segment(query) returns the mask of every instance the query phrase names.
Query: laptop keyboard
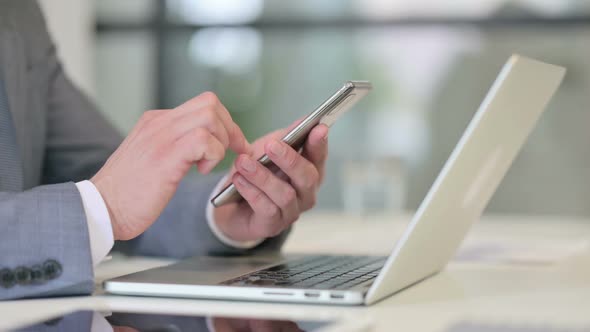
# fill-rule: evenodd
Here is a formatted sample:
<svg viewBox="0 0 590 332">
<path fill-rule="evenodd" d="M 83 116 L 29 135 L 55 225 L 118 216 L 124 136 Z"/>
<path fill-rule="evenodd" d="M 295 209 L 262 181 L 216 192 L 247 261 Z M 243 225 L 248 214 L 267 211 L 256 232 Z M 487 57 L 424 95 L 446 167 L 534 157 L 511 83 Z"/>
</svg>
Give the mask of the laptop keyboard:
<svg viewBox="0 0 590 332">
<path fill-rule="evenodd" d="M 364 256 L 313 256 L 294 260 L 238 277 L 221 283 L 223 285 L 238 285 L 247 286 L 251 285 L 266 286 L 275 286 L 297 288 L 332 289 L 347 289 L 366 282 L 376 278 L 385 263 L 387 257 Z"/>
</svg>

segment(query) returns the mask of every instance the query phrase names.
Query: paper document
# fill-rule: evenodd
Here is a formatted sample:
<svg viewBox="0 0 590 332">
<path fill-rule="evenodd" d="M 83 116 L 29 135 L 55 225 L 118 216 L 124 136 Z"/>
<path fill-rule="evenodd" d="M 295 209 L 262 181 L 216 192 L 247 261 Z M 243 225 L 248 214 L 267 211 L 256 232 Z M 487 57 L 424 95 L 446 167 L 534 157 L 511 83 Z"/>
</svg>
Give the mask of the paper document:
<svg viewBox="0 0 590 332">
<path fill-rule="evenodd" d="M 590 331 L 590 326 L 580 327 L 570 327 L 550 325 L 540 324 L 526 324 L 528 323 L 519 324 L 512 322 L 503 324 L 501 323 L 494 323 L 472 322 L 467 321 L 463 322 L 459 322 L 444 330 L 446 332 L 521 332 L 586 332 Z"/>
<path fill-rule="evenodd" d="M 551 264 L 560 261 L 573 255 L 590 250 L 590 242 L 583 240 L 561 240 L 548 242 L 524 241 L 514 241 L 492 240 L 479 241 L 475 239 L 464 244 L 459 250 L 454 259 L 456 261 L 512 263 Z"/>
</svg>

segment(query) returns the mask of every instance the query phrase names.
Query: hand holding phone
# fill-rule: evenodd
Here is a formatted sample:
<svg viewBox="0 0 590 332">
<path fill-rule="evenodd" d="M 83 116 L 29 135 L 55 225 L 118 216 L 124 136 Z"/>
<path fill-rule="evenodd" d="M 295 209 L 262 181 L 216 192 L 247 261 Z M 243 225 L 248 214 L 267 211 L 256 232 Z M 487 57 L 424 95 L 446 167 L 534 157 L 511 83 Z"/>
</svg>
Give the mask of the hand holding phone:
<svg viewBox="0 0 590 332">
<path fill-rule="evenodd" d="M 372 87 L 370 83 L 366 81 L 348 81 L 335 93 L 311 113 L 298 125 L 286 134 L 282 140 L 296 150 L 300 150 L 303 146 L 311 130 L 317 125 L 321 123 L 329 127 L 343 114 L 361 99 L 368 94 Z M 211 200 L 212 204 L 217 207 L 234 202 L 239 202 L 242 198 L 232 182 Z M 263 155 L 258 161 L 266 167 L 270 168 L 273 164 L 267 155 Z"/>
</svg>

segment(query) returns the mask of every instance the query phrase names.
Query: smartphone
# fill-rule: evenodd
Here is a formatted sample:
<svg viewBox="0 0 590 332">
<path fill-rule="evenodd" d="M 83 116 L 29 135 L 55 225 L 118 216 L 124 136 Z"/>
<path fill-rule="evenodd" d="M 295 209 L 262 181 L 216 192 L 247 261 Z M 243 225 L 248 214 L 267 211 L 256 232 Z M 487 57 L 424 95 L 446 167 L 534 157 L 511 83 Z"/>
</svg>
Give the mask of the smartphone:
<svg viewBox="0 0 590 332">
<path fill-rule="evenodd" d="M 343 86 L 305 118 L 305 119 L 282 138 L 282 141 L 288 144 L 296 150 L 300 151 L 304 144 L 310 131 L 318 124 L 324 124 L 329 127 L 343 114 L 361 99 L 368 94 L 372 87 L 371 83 L 367 81 L 348 81 Z M 227 204 L 241 201 L 242 198 L 232 182 L 211 200 L 212 204 L 217 207 Z M 263 155 L 258 161 L 264 166 L 272 169 L 274 165 L 267 155 Z"/>
</svg>

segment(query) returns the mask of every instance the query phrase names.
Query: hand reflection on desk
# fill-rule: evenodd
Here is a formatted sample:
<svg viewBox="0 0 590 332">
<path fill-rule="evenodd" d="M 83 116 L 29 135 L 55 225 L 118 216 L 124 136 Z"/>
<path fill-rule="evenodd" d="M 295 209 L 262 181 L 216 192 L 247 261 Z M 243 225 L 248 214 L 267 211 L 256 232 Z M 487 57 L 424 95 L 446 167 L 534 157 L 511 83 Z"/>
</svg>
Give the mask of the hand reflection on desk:
<svg viewBox="0 0 590 332">
<path fill-rule="evenodd" d="M 211 322 L 205 331 L 218 332 L 272 332 L 276 331 L 285 332 L 304 332 L 295 322 L 282 320 L 283 321 L 273 320 L 251 319 L 225 318 L 211 318 L 210 322 Z M 118 326 L 112 325 L 113 332 L 140 332 L 142 331 L 129 326 Z M 169 325 L 164 327 L 155 327 L 149 330 L 152 331 L 164 331 L 169 332 L 184 331 L 175 327 L 177 326 Z M 190 331 L 195 331 L 193 326 Z"/>
<path fill-rule="evenodd" d="M 280 320 L 252 319 L 236 318 L 214 317 L 191 317 L 158 315 L 130 314 L 114 314 L 106 319 L 113 324 L 113 332 L 142 332 L 146 331 L 155 332 L 199 331 L 216 332 L 272 332 L 276 331 L 285 332 L 304 332 L 294 321 Z"/>
<path fill-rule="evenodd" d="M 169 332 L 192 331 L 215 332 L 294 332 L 313 331 L 326 323 L 316 322 L 302 322 L 301 324 L 308 326 L 303 330 L 297 322 L 282 320 L 273 320 L 242 318 L 210 317 L 180 316 L 150 314 L 116 313 L 106 317 L 99 313 L 87 312 L 77 312 L 23 329 L 17 331 L 63 331 L 68 332 L 72 331 L 111 332 Z"/>
<path fill-rule="evenodd" d="M 213 331 L 218 332 L 268 332 L 272 331 L 291 332 L 304 332 L 294 321 L 288 321 L 252 319 L 222 318 L 212 318 Z"/>
<path fill-rule="evenodd" d="M 134 328 L 125 326 L 114 326 L 113 324 L 112 328 L 113 332 L 138 332 L 140 331 Z"/>
</svg>

